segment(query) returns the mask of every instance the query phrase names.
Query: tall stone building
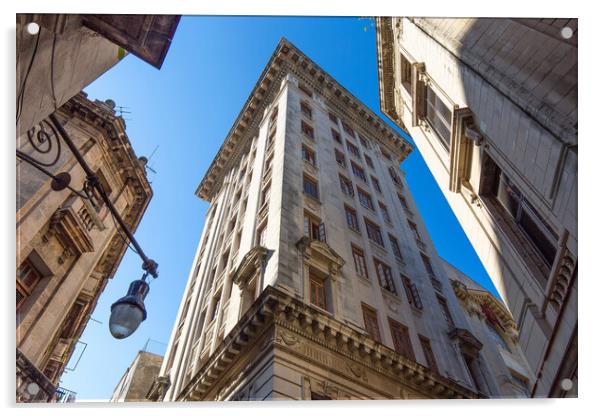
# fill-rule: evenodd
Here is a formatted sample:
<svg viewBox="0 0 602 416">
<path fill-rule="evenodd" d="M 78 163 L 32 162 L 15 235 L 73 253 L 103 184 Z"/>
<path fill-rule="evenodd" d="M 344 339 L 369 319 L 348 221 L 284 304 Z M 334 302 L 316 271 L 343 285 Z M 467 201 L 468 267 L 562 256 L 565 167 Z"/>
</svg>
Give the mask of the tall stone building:
<svg viewBox="0 0 602 416">
<path fill-rule="evenodd" d="M 17 135 L 25 134 L 28 130 L 46 118 L 106 71 L 115 65 L 128 53 L 132 53 L 144 61 L 157 68 L 161 67 L 180 19 L 179 15 L 119 15 L 103 14 L 97 15 L 63 14 L 16 14 L 16 65 Z M 38 33 L 30 33 L 31 23 Z"/>
<path fill-rule="evenodd" d="M 211 204 L 161 372 L 148 395 L 152 400 L 179 401 L 214 400 L 469 398 L 500 396 L 500 391 L 480 351 L 482 343 L 468 330 L 469 326 L 415 204 L 399 165 L 412 149 L 402 137 L 299 50 L 283 39 L 278 45 L 196 192 L 198 196 Z"/>
<path fill-rule="evenodd" d="M 141 350 L 136 355 L 131 365 L 126 370 L 115 388 L 110 401 L 115 402 L 147 401 L 146 396 L 151 386 L 158 374 L 161 366 L 163 357 L 160 355 Z"/>
<path fill-rule="evenodd" d="M 21 158 L 17 160 L 17 196 L 16 219 L 17 248 L 16 305 L 17 401 L 48 401 L 53 399 L 56 385 L 93 310 L 100 294 L 116 270 L 127 247 L 125 238 L 98 194 L 83 192 L 86 176 L 51 119 L 46 119 L 17 139 L 17 150 L 38 161 L 41 168 L 54 175 L 71 175 L 70 187 L 55 192 L 55 182 L 50 177 Z M 79 93 L 53 114 L 98 177 L 103 188 L 130 229 L 136 229 L 152 196 L 152 192 L 143 165 L 137 158 L 126 134 L 124 121 L 114 113 L 114 102 L 89 101 L 84 93 Z"/>
<path fill-rule="evenodd" d="M 407 129 L 518 325 L 519 342 L 535 377 L 531 395 L 535 397 L 576 396 L 577 389 L 577 19 L 451 19 L 394 17 L 377 19 L 377 51 L 381 110 L 398 125 Z"/>
<path fill-rule="evenodd" d="M 506 306 L 494 295 L 445 260 L 441 259 L 442 263 L 456 295 L 469 322 L 471 331 L 483 344 L 482 351 L 483 360 L 487 363 L 499 389 L 501 397 L 510 398 L 525 398 L 530 397 L 530 388 L 533 382 L 533 376 L 518 342 L 518 334 L 516 324 Z"/>
</svg>

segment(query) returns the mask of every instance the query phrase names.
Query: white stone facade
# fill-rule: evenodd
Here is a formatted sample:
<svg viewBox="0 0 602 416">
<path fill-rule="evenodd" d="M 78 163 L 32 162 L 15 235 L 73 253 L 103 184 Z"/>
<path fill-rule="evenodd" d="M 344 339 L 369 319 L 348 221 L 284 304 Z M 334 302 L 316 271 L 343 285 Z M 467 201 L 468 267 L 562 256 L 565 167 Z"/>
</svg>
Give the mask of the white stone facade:
<svg viewBox="0 0 602 416">
<path fill-rule="evenodd" d="M 500 390 L 479 354 L 481 343 L 468 331 L 469 325 L 423 223 L 399 165 L 411 149 L 407 142 L 295 47 L 281 41 L 196 193 L 211 204 L 162 369 L 149 397 L 155 400 L 210 400 L 439 398 L 500 396 Z M 340 176 L 352 183 L 352 195 L 345 195 Z M 372 209 L 360 201 L 360 191 L 370 195 Z M 364 252 L 365 266 L 354 258 L 353 250 Z M 381 237 L 375 232 L 368 233 L 368 224 L 378 227 Z M 345 211 L 354 210 L 357 225 Z M 337 151 L 345 164 L 336 162 Z"/>
<path fill-rule="evenodd" d="M 519 340 L 535 378 L 531 394 L 536 397 L 576 396 L 577 362 L 577 31 L 577 19 L 439 19 L 400 18 L 377 18 L 379 80 L 382 111 L 409 132 L 493 281 L 518 324 Z M 562 379 L 572 379 L 574 387 L 569 392 L 559 389 Z M 566 40 L 560 35 L 562 27 L 571 27 L 574 36 Z"/>
</svg>

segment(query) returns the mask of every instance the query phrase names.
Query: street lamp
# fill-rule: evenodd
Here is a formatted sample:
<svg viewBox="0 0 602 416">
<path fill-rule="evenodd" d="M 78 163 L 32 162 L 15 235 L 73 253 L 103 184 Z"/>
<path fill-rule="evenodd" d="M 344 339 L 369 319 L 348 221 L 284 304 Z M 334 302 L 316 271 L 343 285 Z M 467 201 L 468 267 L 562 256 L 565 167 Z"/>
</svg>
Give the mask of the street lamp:
<svg viewBox="0 0 602 416">
<path fill-rule="evenodd" d="M 133 281 L 130 285 L 127 294 L 115 302 L 111 307 L 111 313 L 109 323 L 109 328 L 112 336 L 118 339 L 122 339 L 131 335 L 146 318 L 147 314 L 144 303 L 144 300 L 149 291 L 149 286 L 145 278 L 150 274 L 156 278 L 157 274 L 157 264 L 153 260 L 147 259 L 142 266 L 145 271 L 141 279 Z"/>
<path fill-rule="evenodd" d="M 147 314 L 144 304 L 144 300 L 149 291 L 149 286 L 145 279 L 149 274 L 154 278 L 158 278 L 158 264 L 146 256 L 142 248 L 104 190 L 97 175 L 90 167 L 74 143 L 57 118 L 55 114 L 50 114 L 50 122 L 45 122 L 54 134 L 50 135 L 43 130 L 38 131 L 38 145 L 32 141 L 34 135 L 33 130 L 28 131 L 28 137 L 33 149 L 40 153 L 49 153 L 53 146 L 52 136 L 56 135 L 56 156 L 52 162 L 44 162 L 18 150 L 16 152 L 18 157 L 53 179 L 50 187 L 55 191 L 60 191 L 68 188 L 83 199 L 92 200 L 91 194 L 95 190 L 107 207 L 110 213 L 123 233 L 129 241 L 133 246 L 133 251 L 137 253 L 143 261 L 142 268 L 144 272 L 142 278 L 131 283 L 126 295 L 115 302 L 111 307 L 111 313 L 109 327 L 111 334 L 118 339 L 122 339 L 131 335 L 146 318 Z M 55 175 L 44 167 L 54 166 L 59 159 L 61 153 L 60 144 L 60 137 L 64 141 L 85 173 L 86 178 L 83 190 L 79 192 L 70 186 L 71 177 L 66 171 Z M 32 22 L 28 27 L 29 31 L 34 31 L 36 24 Z M 39 143 L 45 143 L 47 148 L 40 150 Z"/>
<path fill-rule="evenodd" d="M 130 285 L 126 295 L 115 302 L 111 307 L 111 313 L 109 323 L 109 328 L 112 336 L 118 339 L 122 339 L 131 335 L 146 318 L 147 314 L 144 303 L 144 299 L 149 291 L 149 286 L 144 279 L 133 281 Z"/>
</svg>

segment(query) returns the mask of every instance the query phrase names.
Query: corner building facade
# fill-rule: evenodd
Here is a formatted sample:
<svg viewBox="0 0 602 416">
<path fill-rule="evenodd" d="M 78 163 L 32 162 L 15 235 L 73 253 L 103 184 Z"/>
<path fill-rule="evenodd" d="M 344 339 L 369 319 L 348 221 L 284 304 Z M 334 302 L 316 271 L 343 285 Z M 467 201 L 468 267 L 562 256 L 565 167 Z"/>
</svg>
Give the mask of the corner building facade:
<svg viewBox="0 0 602 416">
<path fill-rule="evenodd" d="M 520 344 L 534 376 L 531 392 L 532 397 L 573 397 L 577 395 L 577 263 L 578 250 L 577 221 L 577 163 L 578 149 L 577 126 L 577 19 L 542 19 L 482 18 L 456 19 L 395 17 L 377 19 L 377 44 L 381 111 L 402 128 L 406 127 L 518 326 Z"/>
<path fill-rule="evenodd" d="M 196 193 L 211 203 L 203 232 L 160 375 L 150 389 L 149 399 L 171 401 L 222 400 L 467 398 L 499 396 L 499 388 L 479 352 L 482 344 L 473 336 L 414 202 L 399 165 L 412 149 L 405 140 L 293 45 L 281 40 Z"/>
<path fill-rule="evenodd" d="M 102 292 L 115 273 L 127 248 L 126 241 L 106 205 L 96 191 L 85 194 L 86 174 L 74 155 L 67 146 L 64 137 L 49 117 L 17 139 L 17 149 L 42 165 L 47 172 L 54 175 L 69 173 L 71 189 L 54 190 L 53 179 L 22 159 L 17 160 L 16 255 L 16 402 L 35 402 L 60 401 L 65 390 L 56 387 Z M 53 114 L 90 167 L 96 174 L 104 190 L 130 230 L 136 230 L 153 195 L 144 167 L 136 155 L 126 132 L 125 121 L 114 113 L 114 102 L 91 101 L 83 91 L 71 99 Z"/>
</svg>

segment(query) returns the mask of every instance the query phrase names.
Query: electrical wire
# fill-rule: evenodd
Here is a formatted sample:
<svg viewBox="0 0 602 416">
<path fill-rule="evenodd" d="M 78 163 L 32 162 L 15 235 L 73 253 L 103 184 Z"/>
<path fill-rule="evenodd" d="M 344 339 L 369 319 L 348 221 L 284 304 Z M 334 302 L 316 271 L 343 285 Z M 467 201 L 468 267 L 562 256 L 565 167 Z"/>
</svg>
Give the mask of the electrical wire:
<svg viewBox="0 0 602 416">
<path fill-rule="evenodd" d="M 51 53 L 50 76 L 50 80 L 52 96 L 54 104 L 54 106 L 55 112 L 58 108 L 57 103 L 54 80 L 54 68 L 55 52 L 56 42 L 57 38 L 56 33 L 53 33 L 53 39 Z"/>
<path fill-rule="evenodd" d="M 16 121 L 18 124 L 22 111 L 23 104 L 24 98 L 24 94 L 27 81 L 32 67 L 34 62 L 37 55 L 38 46 L 42 31 L 42 27 L 41 26 L 37 35 L 36 40 L 30 61 L 26 72 L 24 78 L 23 83 L 18 95 L 17 100 L 17 110 Z"/>
</svg>

